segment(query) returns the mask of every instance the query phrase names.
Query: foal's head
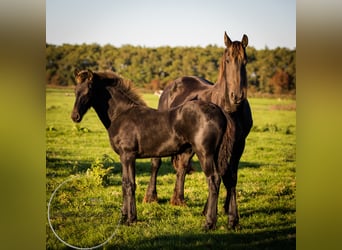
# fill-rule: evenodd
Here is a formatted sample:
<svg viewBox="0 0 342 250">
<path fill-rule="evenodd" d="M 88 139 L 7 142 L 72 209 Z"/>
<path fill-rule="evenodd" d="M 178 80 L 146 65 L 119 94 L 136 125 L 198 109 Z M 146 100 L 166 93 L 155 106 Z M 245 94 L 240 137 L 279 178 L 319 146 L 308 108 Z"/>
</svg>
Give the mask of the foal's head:
<svg viewBox="0 0 342 250">
<path fill-rule="evenodd" d="M 236 105 L 238 104 L 247 97 L 247 76 L 246 71 L 247 57 L 245 49 L 248 44 L 248 37 L 244 34 L 241 41 L 234 41 L 233 43 L 226 33 L 226 31 L 224 35 L 224 40 L 226 47 L 223 55 L 221 61 L 218 83 L 226 84 L 229 90 L 229 99 L 231 105 Z"/>
<path fill-rule="evenodd" d="M 76 82 L 75 95 L 76 97 L 71 117 L 74 122 L 80 122 L 82 119 L 84 115 L 92 105 L 92 88 L 94 76 L 93 72 L 89 70 L 84 70 L 80 71 L 77 69 L 75 69 L 74 74 Z"/>
</svg>

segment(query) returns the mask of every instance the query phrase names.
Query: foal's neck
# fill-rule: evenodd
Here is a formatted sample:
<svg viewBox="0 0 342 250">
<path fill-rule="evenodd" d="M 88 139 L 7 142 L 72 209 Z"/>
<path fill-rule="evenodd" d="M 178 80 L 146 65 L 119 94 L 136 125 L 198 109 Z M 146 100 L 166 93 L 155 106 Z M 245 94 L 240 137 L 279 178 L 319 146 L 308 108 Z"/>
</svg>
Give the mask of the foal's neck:
<svg viewBox="0 0 342 250">
<path fill-rule="evenodd" d="M 127 95 L 127 94 L 113 86 L 108 86 L 105 88 L 110 97 L 108 101 L 108 106 L 106 112 L 105 112 L 108 119 L 112 122 L 121 114 L 124 113 L 130 109 L 134 106 L 138 106 L 138 104 L 131 100 Z"/>
<path fill-rule="evenodd" d="M 99 118 L 103 124 L 106 129 L 108 129 L 111 123 L 111 118 L 110 120 L 111 114 L 112 112 L 110 107 L 111 105 L 110 103 L 111 99 L 111 95 L 107 89 L 105 88 L 100 88 L 96 93 L 97 98 L 95 99 L 93 103 L 93 107 Z"/>
</svg>

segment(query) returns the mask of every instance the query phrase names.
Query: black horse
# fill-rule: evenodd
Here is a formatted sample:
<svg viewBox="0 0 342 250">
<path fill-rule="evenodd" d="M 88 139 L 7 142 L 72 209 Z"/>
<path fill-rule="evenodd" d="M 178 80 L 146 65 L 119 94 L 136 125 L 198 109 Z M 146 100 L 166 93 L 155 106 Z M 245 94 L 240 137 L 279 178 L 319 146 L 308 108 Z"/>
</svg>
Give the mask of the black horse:
<svg viewBox="0 0 342 250">
<path fill-rule="evenodd" d="M 135 196 L 135 159 L 140 158 L 160 157 L 171 156 L 190 151 L 196 153 L 208 182 L 209 194 L 206 206 L 206 220 L 205 229 L 211 229 L 215 228 L 217 217 L 217 204 L 221 177 L 227 170 L 227 162 L 230 157 L 234 135 L 234 123 L 218 106 L 199 100 L 194 100 L 166 111 L 159 111 L 148 107 L 143 101 L 131 88 L 131 84 L 112 72 L 93 72 L 89 70 L 78 71 L 76 69 L 74 73 L 77 84 L 76 89 L 76 98 L 71 117 L 74 122 L 79 122 L 90 107 L 94 108 L 98 116 L 107 130 L 112 148 L 119 155 L 122 166 L 123 213 L 124 221 L 129 225 L 137 220 Z"/>
<path fill-rule="evenodd" d="M 247 98 L 247 80 L 246 69 L 247 57 L 245 49 L 248 44 L 248 37 L 244 34 L 241 41 L 234 41 L 233 43 L 225 32 L 224 39 L 226 47 L 222 56 L 220 66 L 217 83 L 215 84 L 201 78 L 192 76 L 188 77 L 182 77 L 177 79 L 166 86 L 160 98 L 158 109 L 165 110 L 185 103 L 195 98 L 208 102 L 214 103 L 221 107 L 225 113 L 230 114 L 235 123 L 236 129 L 232 155 L 230 159 L 228 169 L 222 179 L 227 190 L 227 195 L 224 207 L 226 213 L 229 214 L 229 227 L 234 228 L 238 226 L 239 220 L 236 198 L 236 190 L 238 166 L 241 157 L 245 146 L 245 140 L 253 124 L 251 110 Z M 171 199 L 171 204 L 178 205 L 184 205 L 184 185 L 186 173 L 191 169 L 191 159 L 193 154 L 186 152 L 172 158 L 173 165 L 177 172 L 174 193 Z M 161 164 L 161 158 L 152 159 L 152 172 L 149 185 L 145 195 L 144 201 L 148 202 L 157 201 L 157 196 L 156 183 L 157 173 Z"/>
</svg>

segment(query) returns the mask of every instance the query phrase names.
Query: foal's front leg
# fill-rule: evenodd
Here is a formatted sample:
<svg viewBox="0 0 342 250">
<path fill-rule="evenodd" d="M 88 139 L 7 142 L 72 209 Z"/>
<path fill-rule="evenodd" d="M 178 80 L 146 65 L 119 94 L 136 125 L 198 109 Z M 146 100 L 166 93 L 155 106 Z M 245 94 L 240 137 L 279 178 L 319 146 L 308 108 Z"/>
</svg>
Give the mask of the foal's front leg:
<svg viewBox="0 0 342 250">
<path fill-rule="evenodd" d="M 136 187 L 135 180 L 135 157 L 131 155 L 127 154 L 121 154 L 120 158 L 122 165 L 122 181 L 123 203 L 123 210 L 122 208 L 123 220 L 129 225 L 137 221 L 136 203 L 135 198 L 135 191 Z"/>
</svg>

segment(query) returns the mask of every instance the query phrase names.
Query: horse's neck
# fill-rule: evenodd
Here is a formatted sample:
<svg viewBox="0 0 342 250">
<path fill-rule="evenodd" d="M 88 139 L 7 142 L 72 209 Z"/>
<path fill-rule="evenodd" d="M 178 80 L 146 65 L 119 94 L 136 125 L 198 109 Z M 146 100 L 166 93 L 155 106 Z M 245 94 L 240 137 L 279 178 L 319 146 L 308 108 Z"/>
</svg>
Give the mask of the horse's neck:
<svg viewBox="0 0 342 250">
<path fill-rule="evenodd" d="M 212 98 L 215 103 L 226 111 L 230 111 L 231 107 L 230 108 L 229 93 L 228 84 L 225 77 L 222 75 L 223 76 L 219 76 L 218 80 L 214 86 L 213 85 L 212 94 Z"/>
</svg>

